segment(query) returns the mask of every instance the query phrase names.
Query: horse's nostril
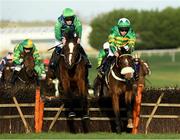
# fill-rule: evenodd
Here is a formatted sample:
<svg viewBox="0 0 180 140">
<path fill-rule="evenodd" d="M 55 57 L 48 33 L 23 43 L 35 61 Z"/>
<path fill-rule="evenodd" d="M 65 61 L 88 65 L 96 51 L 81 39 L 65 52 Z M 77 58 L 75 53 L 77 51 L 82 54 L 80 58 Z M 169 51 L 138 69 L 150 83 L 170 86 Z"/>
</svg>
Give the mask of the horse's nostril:
<svg viewBox="0 0 180 140">
<path fill-rule="evenodd" d="M 125 79 L 129 79 L 128 80 L 132 78 L 133 77 L 133 73 L 126 73 L 125 75 Z"/>
</svg>

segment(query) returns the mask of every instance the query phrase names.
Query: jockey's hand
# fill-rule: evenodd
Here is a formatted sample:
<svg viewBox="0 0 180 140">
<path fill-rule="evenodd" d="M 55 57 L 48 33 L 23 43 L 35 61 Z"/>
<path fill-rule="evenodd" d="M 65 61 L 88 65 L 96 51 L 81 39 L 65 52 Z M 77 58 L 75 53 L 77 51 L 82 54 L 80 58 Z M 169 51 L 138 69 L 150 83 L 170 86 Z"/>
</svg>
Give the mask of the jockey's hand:
<svg viewBox="0 0 180 140">
<path fill-rule="evenodd" d="M 62 44 L 65 45 L 66 43 L 66 38 L 64 36 L 62 39 Z"/>
<path fill-rule="evenodd" d="M 77 40 L 77 44 L 80 44 L 81 40 L 79 37 Z"/>
<path fill-rule="evenodd" d="M 42 73 L 40 77 L 40 80 L 45 80 L 46 78 L 46 73 Z"/>
<path fill-rule="evenodd" d="M 62 44 L 62 42 L 58 40 L 55 40 L 55 46 L 57 46 L 57 47 Z"/>
<path fill-rule="evenodd" d="M 125 45 L 127 46 L 124 46 L 124 49 L 127 51 L 129 51 L 129 46 Z"/>
<path fill-rule="evenodd" d="M 118 51 L 114 52 L 114 55 L 117 57 L 119 57 L 119 53 L 117 52 Z"/>
<path fill-rule="evenodd" d="M 23 66 L 21 65 L 16 65 L 14 69 L 16 71 L 20 71 L 21 70 Z"/>
</svg>

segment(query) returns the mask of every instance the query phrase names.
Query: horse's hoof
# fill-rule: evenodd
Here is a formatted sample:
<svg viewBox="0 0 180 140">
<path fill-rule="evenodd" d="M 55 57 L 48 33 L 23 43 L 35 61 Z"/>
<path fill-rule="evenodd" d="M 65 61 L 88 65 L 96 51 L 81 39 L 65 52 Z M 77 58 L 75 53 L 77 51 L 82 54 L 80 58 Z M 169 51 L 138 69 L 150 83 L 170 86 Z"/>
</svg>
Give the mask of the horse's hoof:
<svg viewBox="0 0 180 140">
<path fill-rule="evenodd" d="M 132 121 L 132 119 L 128 119 L 127 129 L 128 128 L 133 128 L 134 127 Z"/>
<path fill-rule="evenodd" d="M 121 128 L 120 127 L 116 127 L 116 132 L 119 134 L 121 134 Z"/>
<path fill-rule="evenodd" d="M 69 118 L 75 117 L 77 115 L 73 112 L 70 112 L 68 115 Z"/>
<path fill-rule="evenodd" d="M 89 119 L 89 115 L 84 115 L 82 118 L 83 120 L 88 119 Z"/>
</svg>

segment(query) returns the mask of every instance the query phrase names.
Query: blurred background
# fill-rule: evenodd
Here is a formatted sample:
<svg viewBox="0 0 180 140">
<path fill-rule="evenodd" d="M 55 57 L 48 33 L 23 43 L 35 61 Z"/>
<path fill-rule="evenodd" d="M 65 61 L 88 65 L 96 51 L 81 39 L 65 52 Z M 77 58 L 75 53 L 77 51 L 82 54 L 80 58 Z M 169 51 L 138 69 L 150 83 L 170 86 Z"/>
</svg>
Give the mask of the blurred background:
<svg viewBox="0 0 180 140">
<path fill-rule="evenodd" d="M 149 63 L 152 73 L 147 79 L 146 86 L 153 87 L 163 87 L 176 86 L 180 87 L 180 9 L 180 1 L 178 0 L 124 0 L 70 0 L 0 0 L 0 59 L 9 51 L 13 51 L 14 47 L 24 39 L 29 38 L 33 40 L 40 52 L 42 59 L 49 59 L 51 55 L 52 51 L 48 52 L 47 50 L 55 45 L 54 29 L 54 25 L 59 16 L 61 15 L 64 8 L 68 7 L 73 9 L 82 21 L 83 25 L 82 45 L 89 56 L 94 67 L 90 71 L 89 77 L 92 84 L 97 74 L 97 57 L 98 51 L 106 40 L 110 32 L 111 27 L 117 24 L 118 19 L 124 17 L 129 19 L 137 35 L 137 42 L 135 47 L 136 51 L 135 53 L 139 54 L 143 60 Z"/>
</svg>

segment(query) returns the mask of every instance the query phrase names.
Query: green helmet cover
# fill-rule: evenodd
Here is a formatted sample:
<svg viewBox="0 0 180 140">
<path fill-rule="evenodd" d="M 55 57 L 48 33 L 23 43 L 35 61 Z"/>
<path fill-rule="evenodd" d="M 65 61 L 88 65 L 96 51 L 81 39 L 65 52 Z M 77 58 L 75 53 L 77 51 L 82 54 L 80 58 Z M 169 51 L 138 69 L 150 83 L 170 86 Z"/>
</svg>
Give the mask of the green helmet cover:
<svg viewBox="0 0 180 140">
<path fill-rule="evenodd" d="M 69 17 L 70 17 L 75 15 L 74 11 L 70 8 L 65 8 L 63 11 L 63 17 L 66 17 L 64 18 Z"/>
<path fill-rule="evenodd" d="M 118 24 L 116 25 L 120 28 L 127 27 L 129 28 L 131 24 L 130 25 L 130 21 L 126 18 L 122 18 L 118 20 Z"/>
<path fill-rule="evenodd" d="M 33 48 L 33 41 L 30 39 L 26 39 L 22 42 L 23 48 L 29 49 Z"/>
</svg>

